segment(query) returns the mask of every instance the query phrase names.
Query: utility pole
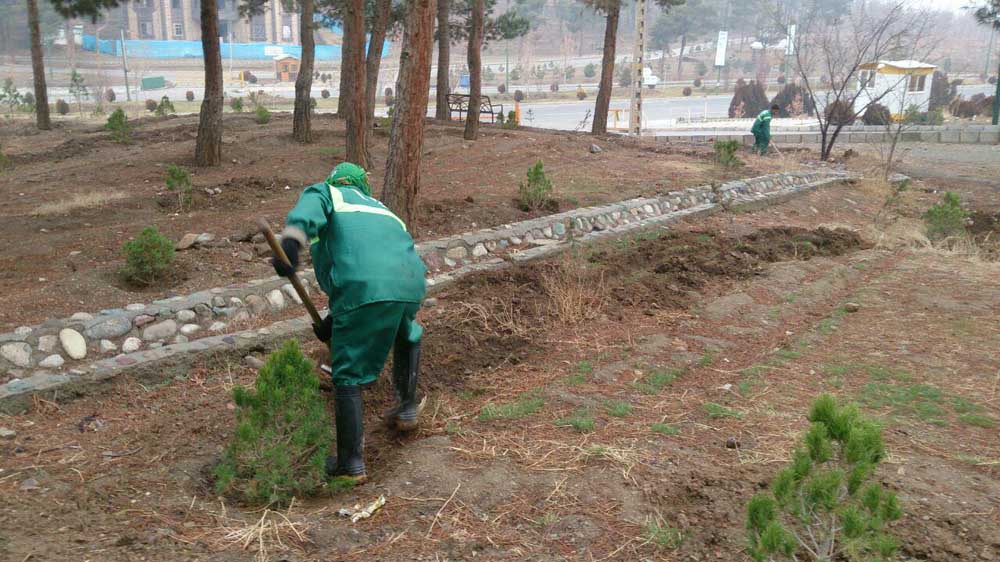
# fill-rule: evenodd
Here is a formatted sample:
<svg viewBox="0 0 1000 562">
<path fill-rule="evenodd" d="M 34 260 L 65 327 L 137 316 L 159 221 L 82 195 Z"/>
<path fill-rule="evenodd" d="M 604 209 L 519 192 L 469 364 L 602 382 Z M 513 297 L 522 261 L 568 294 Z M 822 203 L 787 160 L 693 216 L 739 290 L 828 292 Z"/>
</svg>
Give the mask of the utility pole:
<svg viewBox="0 0 1000 562">
<path fill-rule="evenodd" d="M 637 137 L 641 136 L 642 120 L 642 94 L 644 63 L 646 14 L 646 0 L 636 0 L 636 34 L 633 54 L 632 75 L 632 96 L 630 110 L 630 134 Z"/>
<path fill-rule="evenodd" d="M 124 76 L 125 85 L 127 101 L 131 101 L 131 96 L 128 78 L 128 70 L 126 50 L 125 41 L 124 30 L 120 28 L 121 48 L 121 53 L 122 65 Z M 97 48 L 99 51 L 99 44 Z"/>
<path fill-rule="evenodd" d="M 996 30 L 996 28 L 991 26 L 990 31 L 989 44 L 988 48 L 986 52 L 986 61 L 985 65 L 984 74 L 988 78 L 990 73 L 991 65 L 991 57 L 994 46 L 994 42 Z"/>
</svg>

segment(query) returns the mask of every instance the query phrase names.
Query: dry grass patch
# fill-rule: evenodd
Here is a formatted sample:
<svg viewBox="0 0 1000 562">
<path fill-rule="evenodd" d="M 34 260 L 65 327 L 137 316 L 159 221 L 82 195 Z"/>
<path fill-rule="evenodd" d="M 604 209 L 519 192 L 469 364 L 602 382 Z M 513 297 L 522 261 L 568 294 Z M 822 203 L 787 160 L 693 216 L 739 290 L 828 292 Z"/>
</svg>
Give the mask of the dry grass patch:
<svg viewBox="0 0 1000 562">
<path fill-rule="evenodd" d="M 124 199 L 128 196 L 124 192 L 95 192 L 76 194 L 68 198 L 38 206 L 31 214 L 36 216 L 63 215 L 68 214 L 75 210 L 82 209 L 102 207 L 112 202 Z"/>
<path fill-rule="evenodd" d="M 542 278 L 542 289 L 549 298 L 549 315 L 566 324 L 576 324 L 599 317 L 605 309 L 608 299 L 608 293 L 603 271 L 597 268 L 591 267 L 579 257 L 567 257 L 546 270 Z"/>
</svg>

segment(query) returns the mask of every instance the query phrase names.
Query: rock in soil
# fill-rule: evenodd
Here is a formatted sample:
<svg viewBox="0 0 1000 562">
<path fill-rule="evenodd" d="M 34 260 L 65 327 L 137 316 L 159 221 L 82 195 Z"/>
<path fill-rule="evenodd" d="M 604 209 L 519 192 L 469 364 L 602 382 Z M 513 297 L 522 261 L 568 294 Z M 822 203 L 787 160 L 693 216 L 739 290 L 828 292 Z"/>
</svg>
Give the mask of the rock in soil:
<svg viewBox="0 0 1000 562">
<path fill-rule="evenodd" d="M 87 354 L 87 350 L 86 341 L 82 335 L 74 329 L 69 328 L 65 328 L 59 332 L 59 339 L 63 348 L 70 357 L 77 360 L 85 358 Z"/>
<path fill-rule="evenodd" d="M 860 307 L 859 303 L 849 302 L 844 304 L 844 309 L 846 312 L 853 313 L 859 311 Z"/>
</svg>

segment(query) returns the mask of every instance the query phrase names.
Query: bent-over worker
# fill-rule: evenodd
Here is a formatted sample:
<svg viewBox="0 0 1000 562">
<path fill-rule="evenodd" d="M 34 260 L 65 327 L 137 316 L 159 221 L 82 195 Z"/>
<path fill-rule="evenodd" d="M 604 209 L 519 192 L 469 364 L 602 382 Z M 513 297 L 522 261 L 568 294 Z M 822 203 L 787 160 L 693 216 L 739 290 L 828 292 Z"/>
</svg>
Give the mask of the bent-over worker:
<svg viewBox="0 0 1000 562">
<path fill-rule="evenodd" d="M 771 136 L 770 126 L 773 116 L 780 112 L 780 106 L 775 104 L 769 109 L 762 111 L 756 118 L 750 131 L 755 137 L 754 152 L 763 155 L 768 152 Z"/>
<path fill-rule="evenodd" d="M 314 327 L 315 335 L 330 346 L 332 376 L 335 392 L 336 455 L 327 459 L 327 472 L 332 476 L 348 477 L 360 483 L 365 480 L 362 386 L 374 382 L 383 368 L 390 349 L 394 349 L 392 378 L 398 401 L 385 420 L 401 432 L 417 428 L 418 403 L 416 397 L 422 329 L 414 320 L 426 291 L 425 277 L 426 269 L 402 220 L 372 196 L 366 171 L 357 165 L 345 162 L 338 165 L 325 181 L 306 187 L 287 217 L 281 244 L 291 263 L 291 267 L 275 257 L 271 262 L 279 275 L 290 276 L 298 265 L 300 249 L 309 248 L 319 285 L 329 298 L 329 311 L 322 324 Z"/>
</svg>

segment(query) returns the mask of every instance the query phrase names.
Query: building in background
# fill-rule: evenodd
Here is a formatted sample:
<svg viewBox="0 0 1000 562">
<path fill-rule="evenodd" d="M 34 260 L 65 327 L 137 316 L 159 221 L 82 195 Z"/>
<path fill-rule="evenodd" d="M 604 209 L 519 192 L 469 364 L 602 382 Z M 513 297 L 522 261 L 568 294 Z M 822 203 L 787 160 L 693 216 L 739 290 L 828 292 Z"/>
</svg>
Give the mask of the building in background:
<svg viewBox="0 0 1000 562">
<path fill-rule="evenodd" d="M 124 30 L 126 39 L 181 41 L 197 41 L 201 40 L 200 23 L 200 0 L 137 0 L 125 4 L 98 23 L 97 27 L 104 27 L 101 37 L 117 36 L 118 28 Z M 284 9 L 281 1 L 269 2 L 265 4 L 263 13 L 248 19 L 239 17 L 238 0 L 217 0 L 219 9 L 219 34 L 226 42 L 248 43 L 299 44 L 299 14 Z"/>
</svg>

